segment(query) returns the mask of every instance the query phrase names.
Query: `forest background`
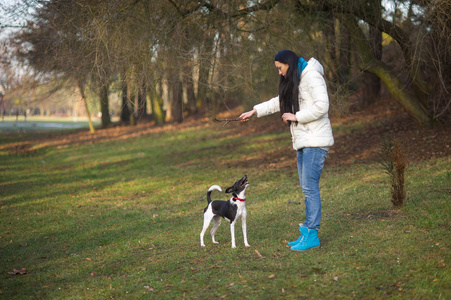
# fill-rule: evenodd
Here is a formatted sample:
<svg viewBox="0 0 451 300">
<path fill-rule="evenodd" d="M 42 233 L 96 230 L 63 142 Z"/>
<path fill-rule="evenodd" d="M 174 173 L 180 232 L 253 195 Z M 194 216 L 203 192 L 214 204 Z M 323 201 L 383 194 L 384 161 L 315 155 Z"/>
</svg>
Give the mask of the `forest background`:
<svg viewBox="0 0 451 300">
<path fill-rule="evenodd" d="M 183 122 L 187 117 L 206 112 L 212 115 L 239 105 L 249 106 L 276 95 L 278 80 L 273 64 L 274 54 L 283 49 L 291 49 L 307 59 L 314 56 L 324 65 L 331 99 L 331 115 L 342 115 L 359 108 L 366 107 L 384 97 L 398 102 L 420 128 L 428 128 L 449 117 L 451 71 L 450 62 L 451 48 L 450 1 L 383 1 L 379 0 L 315 1 L 174 1 L 170 0 L 152 1 L 137 0 L 123 1 L 46 1 L 23 0 L 15 2 L 3 1 L 2 9 L 5 16 L 0 22 L 4 38 L 1 47 L 1 103 L 2 115 L 19 111 L 47 115 L 58 113 L 67 115 L 80 114 L 101 117 L 102 128 L 109 127 L 114 115 L 124 124 L 135 125 L 139 119 L 151 120 L 159 125 L 170 122 Z"/>
</svg>

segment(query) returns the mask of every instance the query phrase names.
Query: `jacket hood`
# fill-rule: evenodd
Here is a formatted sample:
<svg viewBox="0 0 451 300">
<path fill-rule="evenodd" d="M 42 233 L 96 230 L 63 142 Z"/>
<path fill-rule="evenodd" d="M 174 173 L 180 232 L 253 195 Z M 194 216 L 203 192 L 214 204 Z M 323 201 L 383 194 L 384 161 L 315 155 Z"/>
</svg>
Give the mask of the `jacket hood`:
<svg viewBox="0 0 451 300">
<path fill-rule="evenodd" d="M 307 66 L 302 73 L 304 73 L 301 75 L 303 75 L 308 72 L 313 70 L 318 72 L 322 75 L 324 75 L 324 71 L 323 67 L 320 62 L 315 59 L 316 58 L 312 58 L 308 61 L 308 65 Z"/>
</svg>

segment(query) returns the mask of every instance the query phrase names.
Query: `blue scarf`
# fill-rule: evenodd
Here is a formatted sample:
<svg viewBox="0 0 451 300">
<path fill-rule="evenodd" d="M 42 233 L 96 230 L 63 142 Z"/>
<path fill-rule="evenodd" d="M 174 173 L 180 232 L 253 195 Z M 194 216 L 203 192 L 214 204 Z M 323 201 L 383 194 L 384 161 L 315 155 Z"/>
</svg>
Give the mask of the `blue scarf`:
<svg viewBox="0 0 451 300">
<path fill-rule="evenodd" d="M 297 77 L 299 81 L 300 79 L 300 78 L 302 71 L 306 68 L 308 64 L 306 60 L 301 57 L 300 56 L 298 60 L 298 64 Z"/>
</svg>

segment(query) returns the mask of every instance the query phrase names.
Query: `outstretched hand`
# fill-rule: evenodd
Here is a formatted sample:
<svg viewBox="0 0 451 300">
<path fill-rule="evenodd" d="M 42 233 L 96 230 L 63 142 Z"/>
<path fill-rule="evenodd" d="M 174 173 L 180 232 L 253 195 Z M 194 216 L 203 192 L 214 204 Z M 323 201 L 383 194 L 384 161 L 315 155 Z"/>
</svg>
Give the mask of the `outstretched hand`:
<svg viewBox="0 0 451 300">
<path fill-rule="evenodd" d="M 253 110 L 243 113 L 239 116 L 239 119 L 242 121 L 248 121 L 256 112 L 256 111 L 254 108 Z"/>
</svg>

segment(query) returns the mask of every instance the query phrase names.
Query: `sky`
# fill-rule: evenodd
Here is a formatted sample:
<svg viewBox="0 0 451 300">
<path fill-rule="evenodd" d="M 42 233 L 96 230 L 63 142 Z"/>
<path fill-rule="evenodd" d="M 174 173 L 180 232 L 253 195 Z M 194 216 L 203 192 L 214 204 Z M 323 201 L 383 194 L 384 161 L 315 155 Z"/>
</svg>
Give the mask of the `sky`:
<svg viewBox="0 0 451 300">
<path fill-rule="evenodd" d="M 25 21 L 25 16 L 27 12 L 24 6 L 20 6 L 21 0 L 0 0 L 0 39 L 7 37 L 10 33 L 19 28 Z"/>
</svg>

